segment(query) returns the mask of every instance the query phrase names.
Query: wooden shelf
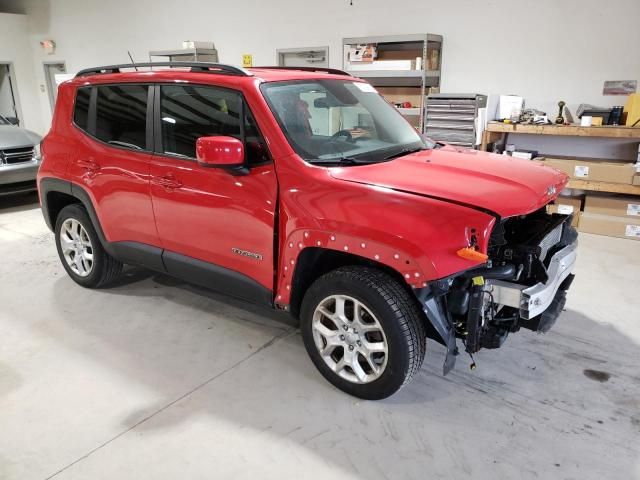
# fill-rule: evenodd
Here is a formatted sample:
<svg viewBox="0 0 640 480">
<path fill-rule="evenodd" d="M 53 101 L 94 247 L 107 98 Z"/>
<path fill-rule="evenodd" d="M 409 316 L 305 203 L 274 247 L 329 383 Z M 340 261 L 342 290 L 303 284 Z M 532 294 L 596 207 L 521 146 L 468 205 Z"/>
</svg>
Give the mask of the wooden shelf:
<svg viewBox="0 0 640 480">
<path fill-rule="evenodd" d="M 595 181 L 577 180 L 571 179 L 567 185 L 567 188 L 610 193 L 616 193 L 634 195 L 640 195 L 640 185 L 634 185 L 615 183 L 599 182 Z"/>
<path fill-rule="evenodd" d="M 486 151 L 489 144 L 498 141 L 506 144 L 508 134 L 515 134 L 543 135 L 560 136 L 587 137 L 599 138 L 636 139 L 640 140 L 640 128 L 623 126 L 598 126 L 584 127 L 577 125 L 541 125 L 507 124 L 499 122 L 489 122 L 483 135 L 482 150 Z M 640 185 L 636 185 L 573 179 L 567 184 L 567 188 L 601 192 L 634 195 L 640 195 Z"/>
<path fill-rule="evenodd" d="M 514 124 L 506 124 L 498 122 L 490 122 L 487 126 L 486 132 L 507 134 L 511 133 L 522 134 L 569 136 L 611 138 L 635 138 L 640 139 L 640 127 L 614 126 L 598 126 L 584 127 L 577 125 L 536 125 Z"/>
</svg>

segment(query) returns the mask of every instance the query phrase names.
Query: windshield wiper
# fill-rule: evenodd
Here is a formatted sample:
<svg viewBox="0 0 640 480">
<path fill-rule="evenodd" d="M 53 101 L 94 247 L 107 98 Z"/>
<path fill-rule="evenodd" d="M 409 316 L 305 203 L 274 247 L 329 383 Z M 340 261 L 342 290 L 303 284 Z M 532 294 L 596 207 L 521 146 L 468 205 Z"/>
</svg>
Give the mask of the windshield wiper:
<svg viewBox="0 0 640 480">
<path fill-rule="evenodd" d="M 419 147 L 415 148 L 405 148 L 400 151 L 390 155 L 386 157 L 383 158 L 386 160 L 388 160 L 396 158 L 403 156 L 421 151 L 426 150 L 426 148 L 422 147 Z"/>
<path fill-rule="evenodd" d="M 379 163 L 379 162 L 361 159 L 356 158 L 352 157 L 339 157 L 341 158 L 329 159 L 319 159 L 309 160 L 309 163 L 316 165 L 323 164 L 336 165 L 362 165 L 366 164 Z"/>
</svg>

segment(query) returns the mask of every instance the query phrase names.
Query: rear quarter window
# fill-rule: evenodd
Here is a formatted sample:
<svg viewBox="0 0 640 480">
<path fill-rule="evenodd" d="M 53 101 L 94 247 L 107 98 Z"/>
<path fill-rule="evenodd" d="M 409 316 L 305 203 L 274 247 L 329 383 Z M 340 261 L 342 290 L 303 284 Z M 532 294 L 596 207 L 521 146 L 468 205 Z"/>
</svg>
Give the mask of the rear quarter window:
<svg viewBox="0 0 640 480">
<path fill-rule="evenodd" d="M 148 103 L 148 85 L 132 85 L 122 84 L 120 85 L 97 86 L 96 112 L 95 131 L 94 136 L 104 142 L 116 146 L 140 150 L 147 150 L 146 124 Z"/>
<path fill-rule="evenodd" d="M 74 110 L 73 121 L 78 127 L 85 131 L 89 130 L 88 129 L 89 109 L 91 93 L 91 87 L 82 87 L 77 90 Z"/>
</svg>

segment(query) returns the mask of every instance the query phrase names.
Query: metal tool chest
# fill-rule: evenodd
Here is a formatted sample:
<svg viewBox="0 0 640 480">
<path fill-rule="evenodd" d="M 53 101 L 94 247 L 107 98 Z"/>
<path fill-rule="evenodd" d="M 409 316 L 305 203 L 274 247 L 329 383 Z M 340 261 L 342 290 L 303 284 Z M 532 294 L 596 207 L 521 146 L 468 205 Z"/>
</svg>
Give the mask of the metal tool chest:
<svg viewBox="0 0 640 480">
<path fill-rule="evenodd" d="M 486 108 L 487 96 L 478 94 L 441 94 L 428 94 L 426 105 L 426 114 L 425 131 L 426 135 L 434 140 L 465 147 L 473 148 L 476 143 L 476 135 L 478 112 L 480 108 Z"/>
</svg>

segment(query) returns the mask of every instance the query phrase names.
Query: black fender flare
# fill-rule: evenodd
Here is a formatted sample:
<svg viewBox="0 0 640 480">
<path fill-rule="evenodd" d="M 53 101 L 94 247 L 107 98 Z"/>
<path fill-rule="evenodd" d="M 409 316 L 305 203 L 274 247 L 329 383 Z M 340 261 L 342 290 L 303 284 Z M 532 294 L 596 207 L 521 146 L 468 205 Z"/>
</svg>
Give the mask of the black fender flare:
<svg viewBox="0 0 640 480">
<path fill-rule="evenodd" d="M 47 177 L 40 180 L 39 185 L 39 189 L 42 212 L 46 223 L 49 229 L 53 231 L 55 227 L 54 222 L 49 211 L 48 198 L 48 194 L 52 192 L 57 192 L 72 196 L 78 200 L 85 208 L 90 218 L 94 228 L 103 246 L 108 253 L 115 256 L 113 249 L 105 236 L 92 201 L 90 196 L 84 188 L 70 181 L 54 178 Z"/>
</svg>

